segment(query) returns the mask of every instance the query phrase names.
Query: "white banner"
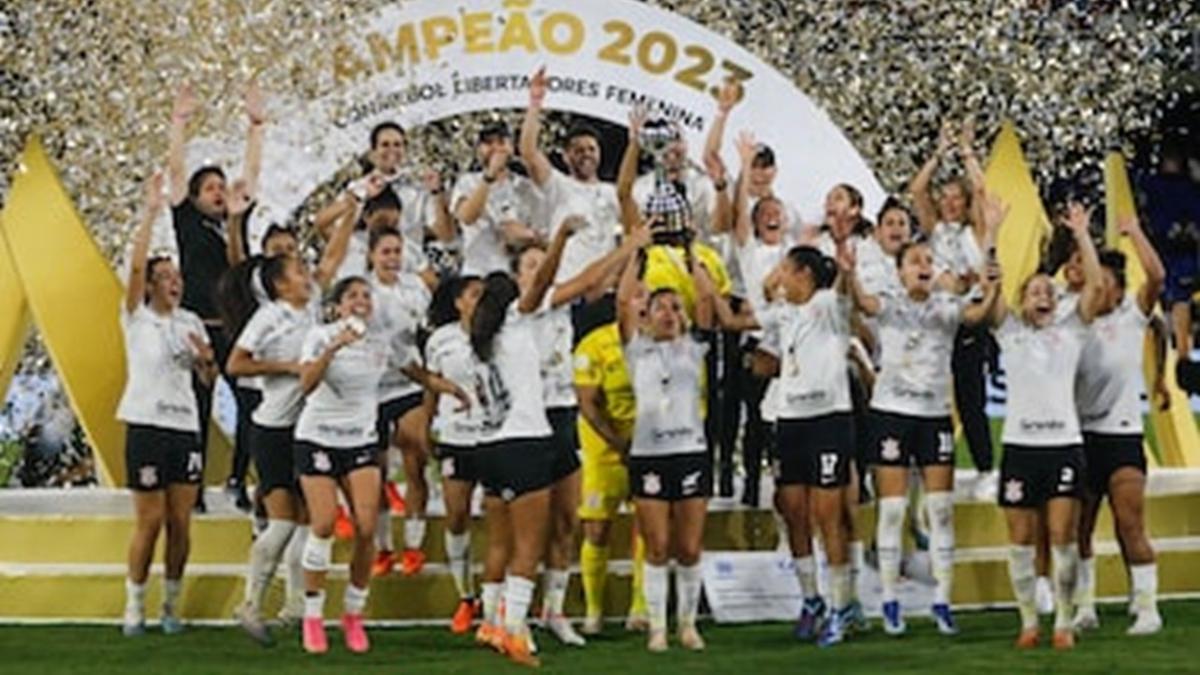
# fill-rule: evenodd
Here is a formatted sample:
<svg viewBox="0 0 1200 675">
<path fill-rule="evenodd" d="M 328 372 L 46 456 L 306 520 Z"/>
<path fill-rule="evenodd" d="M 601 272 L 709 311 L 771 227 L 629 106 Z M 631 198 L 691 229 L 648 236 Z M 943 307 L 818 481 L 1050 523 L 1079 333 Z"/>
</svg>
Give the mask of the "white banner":
<svg viewBox="0 0 1200 675">
<path fill-rule="evenodd" d="M 776 151 L 779 174 L 776 191 L 810 220 L 821 218 L 825 193 L 837 182 L 853 183 L 864 195 L 868 214 L 882 203 L 883 191 L 864 161 L 826 114 L 781 74 L 732 41 L 681 16 L 634 0 L 416 0 L 381 9 L 348 23 L 343 41 L 330 46 L 333 62 L 317 97 L 271 101 L 274 122 L 267 136 L 258 222 L 281 220 L 336 169 L 367 149 L 369 129 L 380 121 L 394 119 L 409 128 L 465 112 L 526 106 L 529 74 L 546 65 L 551 85 L 546 106 L 625 124 L 629 109 L 639 102 L 682 124 L 694 159 L 698 160 L 715 108 L 715 90 L 726 78 L 740 81 L 744 88 L 744 101 L 734 110 L 725 139 L 725 161 L 736 170 L 733 142 L 739 130 L 750 130 Z M 243 142 L 240 129 L 218 137 L 197 140 L 190 155 L 194 163 L 215 162 L 230 167 L 239 165 Z"/>
<path fill-rule="evenodd" d="M 792 621 L 798 617 L 803 598 L 794 568 L 794 563 L 789 554 L 777 551 L 733 552 L 725 551 L 709 551 L 702 558 L 705 595 L 715 620 L 720 623 L 733 623 L 767 621 Z"/>
</svg>

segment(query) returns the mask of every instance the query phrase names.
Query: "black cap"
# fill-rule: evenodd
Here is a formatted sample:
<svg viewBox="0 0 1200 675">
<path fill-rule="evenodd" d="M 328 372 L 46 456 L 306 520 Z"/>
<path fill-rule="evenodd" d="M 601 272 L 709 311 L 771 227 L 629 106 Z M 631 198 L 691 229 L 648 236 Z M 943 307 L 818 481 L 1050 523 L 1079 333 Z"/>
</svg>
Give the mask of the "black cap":
<svg viewBox="0 0 1200 675">
<path fill-rule="evenodd" d="M 488 142 L 494 138 L 512 138 L 511 130 L 505 122 L 501 120 L 497 120 L 486 123 L 482 126 L 478 134 L 478 143 Z"/>
<path fill-rule="evenodd" d="M 757 147 L 756 152 L 752 161 L 752 166 L 761 167 L 772 167 L 776 165 L 776 158 L 773 149 L 768 145 L 760 143 Z"/>
</svg>

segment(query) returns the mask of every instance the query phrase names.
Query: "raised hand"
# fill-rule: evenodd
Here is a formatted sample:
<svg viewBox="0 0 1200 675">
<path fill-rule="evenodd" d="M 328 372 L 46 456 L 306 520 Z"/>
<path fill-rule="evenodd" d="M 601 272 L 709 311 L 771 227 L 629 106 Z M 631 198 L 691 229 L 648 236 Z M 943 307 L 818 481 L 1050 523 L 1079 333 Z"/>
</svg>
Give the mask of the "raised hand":
<svg viewBox="0 0 1200 675">
<path fill-rule="evenodd" d="M 968 117 L 963 120 L 960 132 L 959 143 L 961 153 L 965 156 L 973 154 L 974 150 L 975 135 L 974 118 Z"/>
<path fill-rule="evenodd" d="M 628 118 L 629 122 L 628 127 L 629 138 L 631 142 L 638 142 L 640 133 L 646 122 L 648 115 L 647 111 L 643 105 L 635 105 L 630 111 Z"/>
<path fill-rule="evenodd" d="M 256 81 L 252 80 L 247 86 L 244 96 L 245 111 L 251 123 L 257 125 L 265 124 L 268 120 L 264 96 Z"/>
<path fill-rule="evenodd" d="M 432 193 L 435 193 L 441 190 L 443 186 L 442 181 L 442 177 L 439 171 L 432 167 L 427 167 L 422 174 L 422 184 L 425 190 Z"/>
<path fill-rule="evenodd" d="M 953 134 L 953 128 L 948 121 L 943 123 L 939 135 L 937 147 L 937 153 L 940 157 L 948 154 L 954 143 Z"/>
<path fill-rule="evenodd" d="M 643 219 L 628 232 L 627 236 L 633 245 L 640 249 L 648 246 L 652 242 L 651 221 Z"/>
<path fill-rule="evenodd" d="M 856 268 L 856 255 L 854 249 L 845 241 L 837 243 L 836 258 L 838 266 L 842 273 L 847 274 L 851 274 L 855 272 Z"/>
<path fill-rule="evenodd" d="M 990 228 L 998 228 L 1001 224 L 1005 220 L 1010 209 L 1010 205 L 1002 200 L 999 196 L 990 191 L 985 193 L 983 204 L 983 212 L 985 225 Z"/>
<path fill-rule="evenodd" d="M 144 203 L 146 212 L 156 214 L 164 207 L 166 200 L 163 190 L 164 184 L 164 173 L 160 170 L 156 170 L 146 181 L 144 188 Z"/>
<path fill-rule="evenodd" d="M 234 216 L 241 216 L 245 214 L 253 201 L 249 194 L 247 182 L 243 179 L 239 178 L 231 183 L 227 189 L 226 194 L 227 207 L 229 215 Z"/>
<path fill-rule="evenodd" d="M 1087 236 L 1092 213 L 1091 209 L 1078 202 L 1071 202 L 1068 207 L 1067 216 L 1065 220 L 1065 226 L 1077 236 Z"/>
<path fill-rule="evenodd" d="M 718 153 L 706 153 L 703 159 L 706 172 L 710 179 L 715 183 L 719 184 L 726 181 L 727 175 L 727 169 L 723 161 Z"/>
<path fill-rule="evenodd" d="M 1130 236 L 1141 229 L 1140 222 L 1136 214 L 1130 214 L 1125 216 L 1120 217 L 1117 222 L 1118 230 L 1123 236 Z"/>
<path fill-rule="evenodd" d="M 747 131 L 743 131 L 738 134 L 736 141 L 736 147 L 743 166 L 749 166 L 753 160 L 758 151 L 758 145 L 752 132 Z"/>
<path fill-rule="evenodd" d="M 548 80 L 546 76 L 546 68 L 543 66 L 535 72 L 530 81 L 530 86 L 529 93 L 531 105 L 540 106 L 544 101 L 548 88 Z"/>
<path fill-rule="evenodd" d="M 728 114 L 743 97 L 743 89 L 740 83 L 730 80 L 728 80 L 723 83 L 718 92 L 717 98 L 718 104 L 718 111 L 722 114 Z"/>
<path fill-rule="evenodd" d="M 190 84 L 185 84 L 181 86 L 176 95 L 173 106 L 172 115 L 174 121 L 186 123 L 192 118 L 199 105 Z"/>
</svg>

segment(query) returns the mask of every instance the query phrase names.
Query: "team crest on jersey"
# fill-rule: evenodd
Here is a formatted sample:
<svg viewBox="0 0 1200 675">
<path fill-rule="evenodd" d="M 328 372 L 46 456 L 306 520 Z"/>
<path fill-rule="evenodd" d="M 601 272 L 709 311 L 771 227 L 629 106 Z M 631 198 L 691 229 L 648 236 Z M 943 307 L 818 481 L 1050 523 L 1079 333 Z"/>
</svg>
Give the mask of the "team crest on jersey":
<svg viewBox="0 0 1200 675">
<path fill-rule="evenodd" d="M 515 491 L 511 488 L 504 488 L 500 495 L 503 501 L 510 502 L 515 499 L 516 495 Z"/>
<path fill-rule="evenodd" d="M 142 466 L 139 471 L 139 484 L 143 487 L 155 487 L 158 483 L 158 476 L 157 467 L 153 466 Z"/>
<path fill-rule="evenodd" d="M 1024 486 L 1022 481 L 1016 479 L 1012 479 L 1005 482 L 1004 489 L 1005 502 L 1014 503 L 1022 501 L 1024 497 Z"/>
<path fill-rule="evenodd" d="M 313 466 L 316 471 L 324 473 L 330 471 L 332 467 L 330 458 L 327 452 L 323 451 L 318 451 L 313 453 Z"/>
<path fill-rule="evenodd" d="M 648 495 L 657 495 L 662 491 L 661 478 L 657 473 L 648 473 L 642 476 L 643 492 Z"/>
<path fill-rule="evenodd" d="M 698 492 L 700 486 L 699 482 L 701 475 L 700 470 L 686 475 L 681 482 L 681 492 L 685 495 L 689 495 Z"/>
<path fill-rule="evenodd" d="M 895 461 L 900 459 L 901 454 L 900 443 L 898 439 L 894 438 L 886 438 L 882 440 L 880 448 L 880 456 L 883 461 Z"/>
<path fill-rule="evenodd" d="M 443 478 L 452 478 L 455 474 L 455 463 L 453 457 L 448 457 L 442 461 L 441 474 Z"/>
</svg>

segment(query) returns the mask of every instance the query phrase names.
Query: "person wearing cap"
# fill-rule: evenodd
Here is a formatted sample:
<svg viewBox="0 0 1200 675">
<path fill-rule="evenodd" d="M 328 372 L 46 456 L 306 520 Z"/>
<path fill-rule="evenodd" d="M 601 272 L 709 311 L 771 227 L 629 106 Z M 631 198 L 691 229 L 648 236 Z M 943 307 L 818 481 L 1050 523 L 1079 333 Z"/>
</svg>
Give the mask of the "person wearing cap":
<svg viewBox="0 0 1200 675">
<path fill-rule="evenodd" d="M 462 174 L 453 187 L 451 198 L 453 213 L 462 229 L 463 275 L 482 276 L 498 271 L 506 271 L 510 268 L 511 250 L 536 241 L 540 235 L 535 226 L 535 219 L 541 208 L 541 194 L 532 181 L 510 170 L 514 150 L 511 131 L 503 121 L 494 121 L 480 129 L 475 154 L 482 170 Z"/>
</svg>

